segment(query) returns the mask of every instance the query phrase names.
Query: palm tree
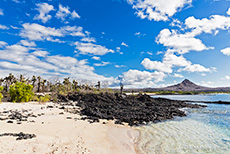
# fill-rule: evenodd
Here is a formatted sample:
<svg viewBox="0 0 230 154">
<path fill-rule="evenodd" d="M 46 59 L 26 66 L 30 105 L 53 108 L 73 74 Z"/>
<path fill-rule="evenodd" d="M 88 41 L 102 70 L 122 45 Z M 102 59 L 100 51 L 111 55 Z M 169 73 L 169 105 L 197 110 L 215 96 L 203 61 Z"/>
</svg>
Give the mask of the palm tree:
<svg viewBox="0 0 230 154">
<path fill-rule="evenodd" d="M 40 92 L 41 81 L 41 77 L 39 76 L 37 77 L 38 81 L 38 88 L 37 92 Z"/>
<path fill-rule="evenodd" d="M 20 82 L 24 82 L 24 78 L 23 75 L 20 75 Z"/>
<path fill-rule="evenodd" d="M 32 80 L 31 78 L 33 89 L 35 88 L 35 82 L 37 81 L 36 76 L 33 75 Z"/>
<path fill-rule="evenodd" d="M 69 76 L 68 78 L 64 78 L 63 84 L 67 87 L 67 92 L 69 92 L 69 82 L 70 84 L 69 80 Z"/>
<path fill-rule="evenodd" d="M 78 82 L 75 80 L 73 80 L 73 83 L 74 91 L 76 91 L 78 87 Z"/>
<path fill-rule="evenodd" d="M 42 92 L 45 92 L 45 83 L 48 81 L 44 79 L 42 82 Z"/>
<path fill-rule="evenodd" d="M 2 86 L 2 84 L 4 81 L 4 79 L 2 78 L 0 78 L 0 86 Z"/>
</svg>

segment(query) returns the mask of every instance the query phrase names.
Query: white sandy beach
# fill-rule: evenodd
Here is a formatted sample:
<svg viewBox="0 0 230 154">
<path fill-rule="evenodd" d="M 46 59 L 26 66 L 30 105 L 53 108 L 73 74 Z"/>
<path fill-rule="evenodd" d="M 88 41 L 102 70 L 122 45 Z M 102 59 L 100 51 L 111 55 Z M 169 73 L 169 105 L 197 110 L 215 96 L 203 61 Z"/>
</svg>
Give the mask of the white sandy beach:
<svg viewBox="0 0 230 154">
<path fill-rule="evenodd" d="M 32 139 L 22 140 L 16 140 L 16 138 L 11 136 L 6 136 L 0 137 L 0 154 L 29 154 L 33 153 L 42 154 L 65 154 L 63 153 L 70 154 L 86 153 L 99 154 L 130 154 L 135 153 L 134 142 L 135 138 L 138 136 L 138 132 L 127 126 L 116 125 L 111 122 L 106 124 L 98 123 L 94 123 L 90 124 L 89 122 L 80 120 L 76 120 L 75 118 L 80 118 L 80 116 L 76 114 L 72 114 L 64 112 L 64 114 L 58 114 L 64 111 L 57 108 L 46 108 L 48 104 L 26 103 L 19 104 L 17 103 L 2 103 L 0 106 L 0 114 L 4 111 L 13 110 L 17 110 L 19 111 L 23 109 L 29 110 L 30 108 L 34 115 L 44 113 L 44 115 L 36 117 L 37 118 L 32 117 L 28 118 L 28 121 L 34 120 L 36 122 L 22 122 L 22 124 L 16 124 L 16 120 L 14 123 L 7 123 L 7 120 L 0 121 L 0 134 L 7 133 L 17 133 L 22 132 L 36 135 L 36 137 Z M 71 117 L 71 119 L 67 119 L 66 117 Z M 44 107 L 44 109 L 40 108 Z"/>
</svg>

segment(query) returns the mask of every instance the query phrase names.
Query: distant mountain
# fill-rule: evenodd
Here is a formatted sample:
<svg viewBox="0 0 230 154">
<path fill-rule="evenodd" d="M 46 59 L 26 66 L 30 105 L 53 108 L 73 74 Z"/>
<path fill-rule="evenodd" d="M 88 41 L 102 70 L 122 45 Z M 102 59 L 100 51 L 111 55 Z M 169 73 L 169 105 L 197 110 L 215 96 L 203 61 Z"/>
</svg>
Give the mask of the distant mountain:
<svg viewBox="0 0 230 154">
<path fill-rule="evenodd" d="M 220 92 L 224 91 L 222 92 L 230 91 L 230 87 L 224 87 L 212 88 L 208 87 L 200 86 L 194 83 L 187 79 L 186 79 L 181 82 L 181 83 L 174 85 L 162 88 L 146 88 L 142 91 L 147 91 L 145 92 L 152 91 L 195 91 L 199 92 L 203 91 L 206 92 L 211 91 L 209 92 L 213 91 Z"/>
</svg>

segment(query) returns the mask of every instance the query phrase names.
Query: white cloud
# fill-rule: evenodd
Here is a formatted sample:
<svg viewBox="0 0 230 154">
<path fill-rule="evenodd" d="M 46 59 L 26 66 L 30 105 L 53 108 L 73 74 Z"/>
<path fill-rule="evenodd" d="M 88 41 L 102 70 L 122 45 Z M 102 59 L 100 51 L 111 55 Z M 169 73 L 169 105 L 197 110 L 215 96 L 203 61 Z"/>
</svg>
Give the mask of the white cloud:
<svg viewBox="0 0 230 154">
<path fill-rule="evenodd" d="M 73 27 L 69 26 L 62 27 L 59 29 L 48 27 L 43 26 L 35 23 L 31 24 L 30 23 L 26 23 L 22 25 L 23 27 L 23 29 L 21 30 L 19 35 L 24 38 L 28 38 L 30 40 L 34 40 L 41 41 L 45 40 L 55 42 L 63 43 L 64 42 L 59 40 L 59 39 L 53 37 L 63 37 L 67 35 L 76 36 L 82 37 L 86 35 L 82 32 L 83 28 L 82 27 L 72 26 Z"/>
<path fill-rule="evenodd" d="M 0 76 L 2 77 L 10 72 L 17 74 L 37 75 L 48 76 L 52 76 L 57 75 L 61 77 L 65 76 L 69 76 L 81 80 L 86 80 L 84 79 L 95 81 L 101 80 L 100 81 L 106 80 L 112 83 L 113 79 L 112 77 L 108 78 L 101 75 L 96 74 L 94 68 L 88 65 L 86 60 L 77 60 L 76 58 L 63 56 L 59 55 L 55 55 L 49 56 L 49 53 L 46 51 L 38 51 L 30 52 L 34 49 L 17 44 L 9 46 L 6 46 L 6 43 L 3 43 L 5 46 L 3 50 L 0 50 L 0 58 L 1 62 L 0 63 Z"/>
<path fill-rule="evenodd" d="M 122 42 L 121 45 L 124 46 L 129 47 L 126 43 Z"/>
<path fill-rule="evenodd" d="M 117 68 L 127 67 L 125 65 L 115 65 L 116 69 Z"/>
<path fill-rule="evenodd" d="M 20 0 L 22 1 L 18 0 L 12 0 L 13 2 L 18 3 L 25 3 L 25 0 Z"/>
<path fill-rule="evenodd" d="M 27 38 L 31 40 L 40 40 L 38 41 L 47 40 L 53 40 L 53 37 L 63 37 L 63 34 L 61 30 L 59 29 L 52 28 L 43 26 L 38 24 L 32 23 L 34 24 L 27 23 L 23 24 L 23 26 L 24 29 L 22 29 L 19 35 L 24 38 Z"/>
<path fill-rule="evenodd" d="M 229 29 L 230 27 L 230 17 L 227 17 L 219 15 L 211 15 L 209 19 L 207 18 L 199 19 L 195 19 L 193 16 L 188 18 L 185 20 L 185 24 L 187 27 L 188 28 L 193 29 L 192 31 L 193 35 L 198 35 L 202 33 L 202 32 L 207 33 L 213 33 L 217 34 L 219 29 L 224 30 Z"/>
<path fill-rule="evenodd" d="M 204 73 L 202 73 L 201 76 L 206 76 L 206 74 Z"/>
<path fill-rule="evenodd" d="M 173 16 L 175 13 L 179 11 L 186 6 L 191 4 L 192 2 L 192 0 L 127 0 L 129 4 L 131 4 L 136 11 L 137 16 L 138 16 L 143 19 L 146 18 L 147 18 L 150 20 L 160 21 L 161 20 L 165 21 L 169 19 L 168 18 Z"/>
<path fill-rule="evenodd" d="M 94 43 L 89 43 L 75 42 L 76 48 L 79 52 L 80 50 L 80 54 L 84 54 L 85 56 L 85 54 L 100 55 L 104 55 L 108 53 L 114 53 L 114 50 L 110 49 L 108 49 L 105 47 L 100 45 L 92 44 Z"/>
<path fill-rule="evenodd" d="M 230 76 L 228 74 L 227 76 L 226 74 L 225 79 L 230 80 Z"/>
<path fill-rule="evenodd" d="M 4 15 L 3 11 L 4 10 L 0 9 L 0 15 Z"/>
<path fill-rule="evenodd" d="M 96 56 L 93 56 L 92 59 L 100 61 L 98 60 L 101 60 L 101 58 Z"/>
<path fill-rule="evenodd" d="M 46 57 L 49 53 L 46 51 L 33 51 L 35 52 L 30 53 L 38 57 Z"/>
<path fill-rule="evenodd" d="M 172 73 L 173 71 L 172 67 L 180 67 L 179 72 L 183 71 L 192 72 L 210 72 L 215 71 L 215 68 L 206 68 L 203 66 L 199 64 L 191 64 L 193 63 L 187 60 L 181 55 L 182 56 L 177 56 L 168 50 L 164 56 L 163 60 L 162 62 L 158 61 L 152 61 L 148 58 L 145 58 L 141 63 L 146 69 L 151 70 L 156 70 L 162 72 L 168 73 Z"/>
<path fill-rule="evenodd" d="M 68 7 L 63 7 L 60 3 L 59 5 L 59 9 L 57 13 L 56 12 L 56 16 L 57 18 L 63 20 L 61 21 L 65 21 L 65 19 L 71 12 L 68 10 L 71 9 L 67 6 Z"/>
<path fill-rule="evenodd" d="M 160 72 L 152 72 L 142 71 L 130 69 L 126 72 L 124 72 L 122 76 L 118 77 L 120 78 L 122 83 L 123 83 L 125 87 L 132 88 L 136 88 L 136 87 L 140 88 L 145 87 L 155 87 L 155 84 L 158 82 L 163 81 L 166 76 L 164 73 Z M 116 82 L 118 85 L 120 81 L 118 78 Z"/>
<path fill-rule="evenodd" d="M 230 15 L 230 7 L 226 13 L 229 15 Z"/>
<path fill-rule="evenodd" d="M 134 35 L 138 36 L 139 39 L 141 36 L 145 36 L 147 34 L 141 34 L 141 32 L 136 32 Z"/>
<path fill-rule="evenodd" d="M 3 25 L 0 24 L 0 29 L 6 30 L 9 29 L 7 26 Z"/>
<path fill-rule="evenodd" d="M 80 27 L 74 26 L 64 26 L 66 27 L 62 27 L 61 30 L 63 34 L 68 35 L 75 36 L 84 37 L 85 35 L 83 32 L 83 28 L 79 26 Z"/>
<path fill-rule="evenodd" d="M 157 70 L 161 72 L 172 73 L 172 71 L 171 66 L 168 65 L 164 63 L 157 61 L 152 61 L 148 58 L 146 58 L 140 63 L 148 70 Z"/>
<path fill-rule="evenodd" d="M 56 14 L 56 18 L 61 19 L 63 21 L 65 21 L 68 16 L 70 16 L 71 20 L 72 19 L 78 18 L 79 20 L 80 16 L 75 10 L 74 10 L 71 14 L 70 9 L 67 5 L 67 7 L 65 7 L 60 4 L 59 5 L 59 9 L 57 13 Z"/>
<path fill-rule="evenodd" d="M 0 48 L 2 48 L 6 46 L 8 44 L 6 42 L 2 41 L 0 41 Z"/>
<path fill-rule="evenodd" d="M 85 37 L 81 39 L 81 41 L 86 42 L 96 42 L 96 39 L 92 37 Z"/>
<path fill-rule="evenodd" d="M 80 17 L 78 13 L 76 13 L 75 9 L 71 14 L 71 16 L 73 19 L 78 18 L 79 20 Z"/>
<path fill-rule="evenodd" d="M 48 4 L 49 3 L 40 3 L 36 4 L 37 8 L 35 10 L 39 11 L 39 14 L 34 17 L 34 20 L 40 20 L 44 23 L 45 23 L 53 17 L 47 13 L 51 12 L 49 11 L 53 11 L 55 10 L 53 6 Z"/>
<path fill-rule="evenodd" d="M 173 76 L 173 77 L 180 78 L 184 78 L 184 76 L 180 74 L 175 73 Z"/>
<path fill-rule="evenodd" d="M 173 49 L 180 54 L 188 53 L 188 52 L 192 50 L 197 51 L 201 51 L 205 50 L 212 49 L 211 47 L 206 47 L 202 42 L 202 41 L 188 34 L 179 34 L 174 30 L 170 31 L 169 29 L 163 29 L 157 37 L 156 42 L 157 40 L 157 43 L 163 44 L 163 45 L 172 49 Z"/>
<path fill-rule="evenodd" d="M 94 66 L 105 66 L 110 64 L 110 62 L 106 62 L 102 61 L 101 63 L 94 63 Z"/>
<path fill-rule="evenodd" d="M 229 56 L 230 54 L 230 47 L 223 49 L 220 51 L 225 55 Z"/>
<path fill-rule="evenodd" d="M 149 55 L 153 55 L 153 53 L 149 51 L 146 53 Z"/>
<path fill-rule="evenodd" d="M 212 72 L 213 70 L 209 68 L 205 68 L 205 67 L 199 64 L 192 64 L 190 65 L 189 65 L 184 68 L 179 70 L 180 73 L 180 71 L 195 72 Z"/>
<path fill-rule="evenodd" d="M 35 47 L 36 46 L 35 42 L 33 42 L 26 40 L 21 40 L 20 43 L 21 44 L 24 46 L 31 47 Z"/>
</svg>

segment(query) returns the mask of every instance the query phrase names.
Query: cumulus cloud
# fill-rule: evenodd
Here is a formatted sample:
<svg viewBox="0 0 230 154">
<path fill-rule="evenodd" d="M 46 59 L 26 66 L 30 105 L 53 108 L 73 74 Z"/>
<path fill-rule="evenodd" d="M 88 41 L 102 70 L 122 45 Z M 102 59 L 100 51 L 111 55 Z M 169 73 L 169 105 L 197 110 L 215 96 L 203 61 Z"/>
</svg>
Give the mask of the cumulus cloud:
<svg viewBox="0 0 230 154">
<path fill-rule="evenodd" d="M 0 24 L 0 29 L 6 30 L 9 29 L 7 26 L 3 25 Z"/>
<path fill-rule="evenodd" d="M 26 40 L 22 40 L 21 39 L 20 44 L 24 45 L 22 46 L 32 47 L 36 46 L 35 42 L 30 41 Z"/>
<path fill-rule="evenodd" d="M 96 42 L 96 39 L 92 37 L 85 37 L 81 39 L 81 41 L 86 42 Z"/>
<path fill-rule="evenodd" d="M 180 67 L 179 72 L 183 71 L 192 72 L 211 72 L 216 70 L 213 68 L 206 68 L 203 66 L 199 64 L 191 64 L 193 63 L 185 59 L 182 55 L 180 56 L 175 55 L 174 53 L 169 51 L 165 52 L 167 53 L 165 54 L 162 62 L 158 61 L 152 61 L 148 58 L 145 58 L 141 63 L 146 69 L 151 70 L 155 70 L 166 73 L 172 73 L 173 71 L 172 67 Z"/>
<path fill-rule="evenodd" d="M 13 2 L 18 3 L 25 3 L 25 0 L 20 0 L 22 1 L 18 0 L 12 0 Z"/>
<path fill-rule="evenodd" d="M 228 47 L 229 48 L 222 49 L 221 52 L 225 55 L 229 56 L 230 54 L 230 48 Z"/>
<path fill-rule="evenodd" d="M 194 34 L 192 35 L 198 35 L 202 33 L 202 32 L 207 33 L 213 33 L 213 31 L 216 35 L 218 32 L 218 30 L 224 30 L 229 29 L 230 25 L 230 17 L 227 17 L 219 15 L 213 15 L 209 18 L 197 19 L 193 17 L 194 16 L 188 18 L 185 20 L 185 24 L 187 27 L 188 28 L 193 29 L 192 33 Z"/>
<path fill-rule="evenodd" d="M 63 21 L 67 20 L 66 19 L 66 17 L 70 16 L 71 19 L 80 18 L 80 15 L 74 10 L 71 14 L 70 9 L 67 5 L 67 7 L 65 7 L 60 4 L 59 5 L 59 9 L 57 13 L 56 14 L 56 18 L 61 19 Z"/>
<path fill-rule="evenodd" d="M 124 46 L 129 47 L 126 43 L 122 42 L 121 45 Z"/>
<path fill-rule="evenodd" d="M 40 3 L 36 4 L 37 8 L 35 10 L 39 11 L 39 14 L 34 17 L 34 20 L 40 20 L 44 23 L 45 23 L 53 17 L 47 13 L 51 12 L 49 11 L 54 11 L 54 7 L 53 6 L 48 4 L 49 3 Z"/>
<path fill-rule="evenodd" d="M 161 72 L 172 73 L 172 69 L 170 68 L 173 66 L 170 66 L 164 63 L 157 61 L 152 61 L 148 58 L 146 58 L 140 63 L 148 70 L 157 70 Z"/>
<path fill-rule="evenodd" d="M 39 51 L 35 51 L 30 54 L 32 54 L 38 57 L 46 57 L 49 53 L 46 51 L 37 50 Z"/>
<path fill-rule="evenodd" d="M 47 40 L 53 40 L 53 37 L 63 37 L 63 34 L 61 30 L 59 29 L 52 28 L 50 27 L 46 27 L 38 24 L 32 23 L 34 24 L 26 23 L 22 25 L 23 27 L 23 28 L 20 33 L 19 35 L 24 38 L 27 38 L 31 40 L 40 40 L 38 41 Z"/>
<path fill-rule="evenodd" d="M 226 13 L 229 15 L 230 15 L 230 8 L 229 8 Z"/>
<path fill-rule="evenodd" d="M 228 74 L 227 76 L 226 74 L 225 79 L 230 80 L 230 76 Z"/>
<path fill-rule="evenodd" d="M 60 3 L 59 5 L 59 9 L 57 13 L 56 12 L 56 16 L 57 18 L 62 20 L 63 22 L 67 16 L 71 13 L 69 10 L 70 9 L 67 5 L 67 7 L 63 7 Z"/>
<path fill-rule="evenodd" d="M 8 43 L 4 42 L 5 41 L 0 41 L 0 48 L 1 48 L 5 47 Z"/>
<path fill-rule="evenodd" d="M 118 83 L 121 82 L 123 83 L 125 87 L 133 88 L 137 87 L 141 88 L 142 87 L 155 87 L 157 82 L 163 81 L 166 76 L 164 73 L 160 72 L 156 72 L 140 71 L 131 69 L 126 72 L 123 73 L 116 82 Z"/>
<path fill-rule="evenodd" d="M 110 64 L 110 62 L 106 62 L 102 61 L 101 63 L 94 63 L 94 66 L 105 66 Z"/>
<path fill-rule="evenodd" d="M 202 41 L 186 33 L 187 34 L 178 34 L 178 32 L 174 30 L 170 31 L 169 29 L 163 29 L 157 37 L 156 42 L 164 45 L 165 46 L 170 48 L 173 49 L 180 54 L 188 53 L 188 52 L 192 50 L 197 51 L 201 51 L 205 50 L 212 49 L 211 47 L 206 47 L 202 42 Z"/>
<path fill-rule="evenodd" d="M 147 34 L 142 34 L 141 32 L 137 32 L 133 35 L 138 36 L 139 39 L 141 36 L 145 36 Z"/>
<path fill-rule="evenodd" d="M 75 36 L 84 37 L 85 35 L 83 32 L 83 28 L 79 26 L 80 27 L 76 26 L 66 26 L 59 29 L 61 30 L 63 34 L 68 35 Z"/>
<path fill-rule="evenodd" d="M 125 65 L 115 65 L 116 68 L 120 68 L 125 67 Z"/>
<path fill-rule="evenodd" d="M 92 59 L 100 61 L 98 60 L 101 60 L 101 58 L 96 56 L 93 56 Z"/>
<path fill-rule="evenodd" d="M 80 15 L 74 10 L 71 14 L 71 16 L 73 19 L 78 18 L 80 18 Z"/>
<path fill-rule="evenodd" d="M 0 15 L 4 15 L 3 11 L 4 10 L 0 9 Z"/>
<path fill-rule="evenodd" d="M 18 74 L 18 73 L 32 75 L 42 75 L 49 76 L 57 75 L 61 77 L 66 76 L 83 80 L 85 79 L 90 80 L 95 80 L 108 81 L 111 83 L 114 79 L 111 77 L 104 77 L 103 75 L 99 75 L 94 72 L 94 67 L 88 65 L 87 60 L 78 60 L 75 58 L 66 56 L 56 55 L 49 56 L 49 52 L 45 51 L 36 50 L 36 48 L 32 48 L 20 45 L 20 43 L 16 44 L 10 46 L 3 42 L 2 44 L 4 45 L 2 50 L 0 50 L 0 61 L 1 59 L 0 66 L 0 71 L 1 77 L 8 74 L 10 70 L 10 72 Z"/>
<path fill-rule="evenodd" d="M 184 78 L 184 76 L 180 74 L 174 73 L 173 77 L 180 78 Z"/>
<path fill-rule="evenodd" d="M 76 36 L 82 37 L 86 35 L 82 32 L 83 28 L 82 27 L 72 26 L 73 27 L 69 26 L 62 27 L 59 29 L 48 27 L 43 26 L 35 23 L 29 24 L 31 23 L 26 23 L 22 25 L 23 27 L 23 29 L 21 30 L 19 35 L 24 38 L 28 38 L 30 40 L 42 41 L 45 40 L 55 42 L 62 42 L 58 39 L 54 37 L 63 37 L 67 35 Z"/>
<path fill-rule="evenodd" d="M 213 70 L 209 68 L 205 68 L 205 67 L 199 64 L 190 64 L 192 65 L 188 65 L 184 68 L 179 70 L 179 72 L 183 71 L 192 72 L 212 72 Z"/>
<path fill-rule="evenodd" d="M 146 18 L 150 20 L 161 21 L 161 20 L 165 21 L 169 19 L 168 18 L 173 16 L 175 13 L 179 11 L 186 6 L 190 5 L 192 2 L 192 0 L 127 0 L 128 3 L 131 4 L 136 11 L 137 16 L 141 18 L 141 19 L 145 19 Z"/>
<path fill-rule="evenodd" d="M 80 50 L 80 54 L 86 55 L 84 54 L 100 55 L 104 55 L 108 53 L 114 53 L 114 50 L 106 48 L 106 47 L 99 45 L 94 44 L 92 43 L 88 43 L 77 42 L 73 43 L 77 46 L 75 47 L 79 52 Z"/>
</svg>

